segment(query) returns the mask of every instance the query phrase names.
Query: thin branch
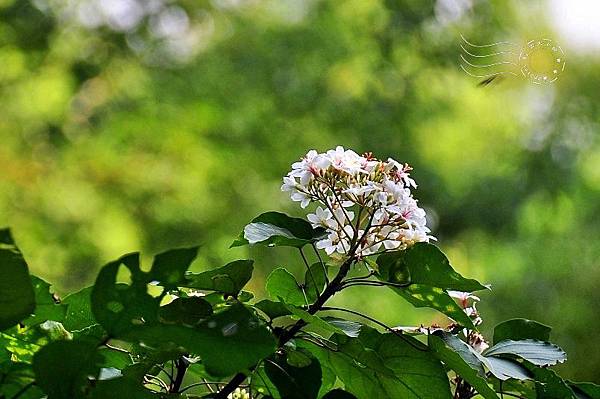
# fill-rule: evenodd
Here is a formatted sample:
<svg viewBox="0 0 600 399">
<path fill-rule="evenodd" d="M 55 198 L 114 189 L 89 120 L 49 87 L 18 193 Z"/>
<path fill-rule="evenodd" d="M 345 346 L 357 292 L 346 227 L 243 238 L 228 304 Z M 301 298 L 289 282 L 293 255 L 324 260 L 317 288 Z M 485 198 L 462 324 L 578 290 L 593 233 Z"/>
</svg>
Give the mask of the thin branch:
<svg viewBox="0 0 600 399">
<path fill-rule="evenodd" d="M 148 383 L 159 386 L 165 390 L 167 392 L 169 392 L 169 387 L 163 380 L 156 376 L 150 375 L 145 375 L 144 378 Z M 159 383 L 158 384 L 151 381 L 151 379 L 154 380 L 155 380 Z"/>
<path fill-rule="evenodd" d="M 400 337 L 416 349 L 423 351 L 427 351 L 427 349 L 423 349 L 418 347 L 412 342 L 405 337 L 403 333 L 396 330 L 382 322 L 367 315 L 348 309 L 336 307 L 324 307 L 320 310 L 327 311 L 327 310 L 332 311 L 338 311 L 350 313 L 358 316 L 368 320 L 382 327 L 395 335 Z"/>
<path fill-rule="evenodd" d="M 343 289 L 352 286 L 358 286 L 356 285 L 363 286 L 387 286 L 397 288 L 405 288 L 411 285 L 413 282 L 403 283 L 397 283 L 382 281 L 367 280 L 359 279 L 347 279 L 342 285 Z"/>
<path fill-rule="evenodd" d="M 321 265 L 322 266 L 326 284 L 327 285 L 330 283 L 327 272 L 327 269 L 325 264 L 322 259 L 320 254 L 314 243 L 311 243 L 311 245 Z"/>
<path fill-rule="evenodd" d="M 298 248 L 301 255 L 303 261 L 307 269 L 309 275 L 313 283 L 315 291 L 316 297 L 317 299 L 320 295 L 320 292 L 317 283 L 310 266 L 308 261 L 301 247 L 299 248 Z"/>
</svg>

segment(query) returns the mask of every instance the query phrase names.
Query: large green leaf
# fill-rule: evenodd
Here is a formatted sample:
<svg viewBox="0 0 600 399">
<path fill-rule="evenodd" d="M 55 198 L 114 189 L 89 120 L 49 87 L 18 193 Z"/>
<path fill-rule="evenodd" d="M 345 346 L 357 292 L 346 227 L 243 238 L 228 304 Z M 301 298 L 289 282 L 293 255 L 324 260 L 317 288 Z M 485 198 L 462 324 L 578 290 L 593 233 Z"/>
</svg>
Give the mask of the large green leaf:
<svg viewBox="0 0 600 399">
<path fill-rule="evenodd" d="M 63 299 L 62 303 L 67 306 L 66 315 L 63 324 L 67 330 L 71 331 L 82 330 L 98 324 L 92 312 L 91 301 L 91 294 L 94 287 L 86 287 L 77 292 L 69 295 Z"/>
<path fill-rule="evenodd" d="M 231 245 L 231 247 L 241 246 L 251 244 L 258 244 L 272 246 L 290 246 L 299 248 L 317 240 L 324 235 L 325 230 L 321 228 L 314 229 L 309 222 L 303 219 L 291 217 L 282 213 L 276 212 L 265 212 L 254 219 L 245 228 L 238 238 Z"/>
<path fill-rule="evenodd" d="M 328 270 L 328 265 L 323 265 L 319 262 L 312 265 L 307 269 L 305 273 L 304 284 L 304 291 L 306 292 L 307 298 L 310 303 L 314 302 L 323 290 L 326 284 L 327 279 L 326 275 Z"/>
<path fill-rule="evenodd" d="M 111 336 L 118 336 L 143 322 L 150 323 L 157 321 L 157 311 L 161 298 L 152 296 L 147 293 L 147 284 L 154 280 L 149 275 L 140 270 L 139 254 L 135 253 L 124 256 L 118 260 L 110 263 L 103 267 L 98 275 L 91 294 L 92 304 L 92 310 L 95 318 Z M 120 267 L 126 267 L 131 275 L 131 285 L 117 284 L 116 279 Z"/>
<path fill-rule="evenodd" d="M 20 399 L 38 399 L 44 397 L 44 394 L 37 386 L 33 385 L 35 378 L 31 364 L 8 361 L 0 362 L 0 398 L 14 398 L 16 397 Z"/>
<path fill-rule="evenodd" d="M 290 315 L 291 313 L 285 304 L 278 302 L 265 299 L 260 301 L 253 306 L 257 308 L 267 315 L 271 319 L 280 317 Z"/>
<path fill-rule="evenodd" d="M 541 341 L 549 341 L 550 337 L 551 327 L 545 325 L 532 320 L 518 318 L 505 321 L 495 326 L 493 336 L 493 343 L 495 344 L 507 339 L 514 340 L 534 339 Z"/>
<path fill-rule="evenodd" d="M 559 347 L 551 343 L 528 339 L 519 341 L 507 340 L 498 343 L 484 352 L 485 357 L 508 355 L 513 355 L 524 359 L 538 366 L 546 366 L 553 365 L 566 360 L 566 353 Z"/>
<path fill-rule="evenodd" d="M 600 399 L 600 386 L 593 383 L 587 382 L 579 382 L 565 381 L 568 385 L 573 391 L 578 399 Z"/>
<path fill-rule="evenodd" d="M 526 380 L 531 378 L 531 374 L 519 363 L 510 359 L 507 359 L 490 356 L 491 357 L 482 357 L 480 358 L 494 376 L 503 381 L 511 378 L 519 380 Z"/>
<path fill-rule="evenodd" d="M 200 297 L 191 297 L 187 298 L 177 298 L 168 304 L 159 308 L 159 317 L 160 321 L 166 323 L 183 324 L 193 326 L 198 324 L 213 313 L 213 309 L 209 303 Z"/>
<path fill-rule="evenodd" d="M 316 399 L 320 389 L 322 381 L 322 370 L 319 362 L 310 352 L 304 351 L 305 355 L 309 361 L 304 367 L 295 367 L 291 365 L 286 358 L 289 354 L 276 355 L 271 358 L 265 360 L 264 366 L 266 374 L 270 380 L 277 389 L 282 398 L 291 399 Z"/>
<path fill-rule="evenodd" d="M 293 275 L 283 268 L 277 268 L 270 273 L 266 281 L 266 290 L 273 299 L 281 298 L 283 302 L 292 305 L 299 306 L 307 304 L 307 298 L 305 292 Z"/>
<path fill-rule="evenodd" d="M 275 351 L 276 347 L 274 338 L 264 325 L 245 306 L 238 304 L 205 319 L 193 328 L 181 325 L 153 323 L 137 326 L 122 337 L 130 341 L 138 341 L 153 346 L 158 346 L 173 343 L 184 348 L 189 352 L 200 356 L 208 372 L 215 376 L 227 376 L 246 369 L 255 364 Z"/>
<path fill-rule="evenodd" d="M 553 371 L 548 368 L 542 368 L 527 362 L 522 363 L 532 374 L 535 381 L 536 393 L 536 399 L 578 399 L 573 391 L 566 382 Z"/>
<path fill-rule="evenodd" d="M 384 253 L 377 258 L 378 272 L 377 276 L 380 280 L 401 286 L 389 287 L 416 307 L 427 307 L 435 309 L 445 314 L 457 322 L 469 328 L 474 328 L 472 321 L 448 294 L 446 290 L 473 291 L 487 288 L 475 280 L 465 278 L 453 269 L 445 255 L 435 245 L 427 243 L 418 243 L 406 250 Z"/>
<path fill-rule="evenodd" d="M 242 289 L 251 278 L 253 270 L 253 260 L 237 260 L 227 264 L 222 267 L 196 274 L 187 274 L 188 281 L 183 286 L 203 290 L 217 291 L 228 295 L 237 296 Z"/>
<path fill-rule="evenodd" d="M 400 337 L 394 334 L 381 334 L 371 329 L 363 328 L 358 338 L 351 338 L 341 335 L 334 336 L 338 347 L 337 351 L 332 351 L 311 345 L 311 352 L 315 353 L 323 365 L 327 364 L 344 384 L 344 389 L 359 398 L 378 398 L 403 399 L 426 398 L 430 399 L 443 398 L 451 398 L 447 376 L 440 362 L 434 357 L 430 351 L 415 339 L 408 337 Z"/>
<path fill-rule="evenodd" d="M 32 316 L 25 320 L 24 319 L 24 324 L 30 326 L 41 323 L 47 320 L 59 321 L 59 322 L 63 321 L 66 313 L 66 305 L 57 302 L 51 290 L 51 285 L 42 279 L 32 275 L 31 279 L 35 294 L 36 305 Z"/>
<path fill-rule="evenodd" d="M 475 388 L 480 395 L 487 399 L 497 399 L 497 395 L 488 384 L 485 378 L 485 370 L 484 365 L 478 355 L 471 347 L 454 335 L 438 330 L 428 335 L 428 345 L 441 361 L 445 363 L 447 367 L 453 370 Z"/>
<path fill-rule="evenodd" d="M 19 322 L 27 318 L 35 309 L 35 294 L 29 274 L 27 265 L 19 249 L 15 244 L 9 229 L 0 229 L 0 331 L 13 326 Z"/>
<path fill-rule="evenodd" d="M 191 264 L 197 256 L 198 247 L 191 247 L 189 248 L 181 248 L 169 250 L 159 254 L 154 257 L 153 263 L 149 274 L 153 280 L 160 281 L 161 285 L 167 289 L 174 288 L 178 286 L 182 286 L 185 281 L 185 274 Z"/>
<path fill-rule="evenodd" d="M 469 292 L 486 289 L 482 284 L 473 279 L 467 279 L 454 270 L 444 253 L 434 244 L 420 242 L 405 250 L 385 253 L 376 258 L 381 278 L 390 282 L 404 284 L 419 284 L 451 290 L 465 291 Z"/>
<path fill-rule="evenodd" d="M 90 399 L 104 399 L 108 398 L 115 399 L 162 399 L 164 396 L 143 387 L 140 382 L 134 379 L 126 377 L 119 377 L 107 380 L 97 381 L 90 394 Z"/>
<path fill-rule="evenodd" d="M 212 375 L 226 376 L 250 367 L 275 351 L 275 340 L 259 319 L 242 304 L 235 302 L 230 306 L 224 306 L 221 312 L 213 314 L 208 301 L 197 297 L 183 298 L 163 307 L 158 306 L 164 294 L 154 297 L 147 292 L 148 283 L 163 284 L 157 277 L 170 275 L 163 270 L 156 275 L 152 270 L 145 274 L 140 268 L 138 254 L 131 254 L 107 265 L 100 271 L 91 295 L 94 316 L 112 337 L 156 348 L 172 346 L 185 348 L 189 352 L 200 356 L 207 369 Z M 252 268 L 251 261 L 236 261 L 216 271 L 201 273 L 182 283 L 195 288 L 222 290 L 236 293 L 249 278 Z M 115 281 L 120 267 L 126 267 L 131 275 L 131 284 L 120 284 Z M 164 268 L 173 267 L 178 280 L 186 271 L 176 262 L 162 262 Z M 174 277 L 167 285 L 177 284 Z M 190 256 L 180 262 L 189 263 Z"/>
<path fill-rule="evenodd" d="M 34 355 L 33 366 L 36 378 L 36 383 L 42 390 L 48 394 L 48 399 L 70 399 L 83 397 L 88 378 L 97 376 L 100 367 L 101 357 L 96 350 L 96 344 L 82 341 L 55 341 L 45 346 Z"/>
<path fill-rule="evenodd" d="M 441 288 L 424 285 L 413 284 L 405 288 L 390 287 L 391 289 L 404 298 L 415 307 L 426 307 L 435 309 L 446 315 L 462 325 L 469 328 L 475 328 L 472 321 L 462 308 L 450 297 L 446 291 Z"/>
</svg>

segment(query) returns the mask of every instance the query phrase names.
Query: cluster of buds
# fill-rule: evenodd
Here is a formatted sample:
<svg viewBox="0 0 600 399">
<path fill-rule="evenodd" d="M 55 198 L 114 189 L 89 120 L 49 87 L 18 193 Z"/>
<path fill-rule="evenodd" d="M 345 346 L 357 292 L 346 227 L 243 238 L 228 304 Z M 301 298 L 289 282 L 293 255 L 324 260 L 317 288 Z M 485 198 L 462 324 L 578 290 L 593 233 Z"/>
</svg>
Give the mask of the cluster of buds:
<svg viewBox="0 0 600 399">
<path fill-rule="evenodd" d="M 231 393 L 227 396 L 227 399 L 250 399 L 250 395 L 246 389 L 242 389 L 238 387 Z"/>
<path fill-rule="evenodd" d="M 353 151 L 339 146 L 335 149 L 320 154 L 313 150 L 309 151 L 300 161 L 293 164 L 292 169 L 284 179 L 282 190 L 290 193 L 292 200 L 299 202 L 302 208 L 306 208 L 311 202 L 318 203 L 315 213 L 306 216 L 314 227 L 326 228 L 327 236 L 316 243 L 317 248 L 325 250 L 330 256 L 335 253 L 348 254 L 352 251 L 355 255 L 362 257 L 389 250 L 403 250 L 417 242 L 426 242 L 433 238 L 426 224 L 425 211 L 419 207 L 411 192 L 411 188 L 416 188 L 416 184 L 409 174 L 412 168 L 406 164 L 402 164 L 390 158 L 386 161 L 378 160 L 370 154 L 359 155 Z"/>
</svg>

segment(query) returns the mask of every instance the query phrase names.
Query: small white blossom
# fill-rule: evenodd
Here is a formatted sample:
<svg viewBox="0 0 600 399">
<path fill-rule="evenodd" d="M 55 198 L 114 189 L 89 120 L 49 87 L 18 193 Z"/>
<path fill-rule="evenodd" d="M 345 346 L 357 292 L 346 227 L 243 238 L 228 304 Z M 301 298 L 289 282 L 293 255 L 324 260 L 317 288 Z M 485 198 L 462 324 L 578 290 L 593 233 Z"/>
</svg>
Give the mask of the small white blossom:
<svg viewBox="0 0 600 399">
<path fill-rule="evenodd" d="M 325 211 L 321 206 L 317 206 L 315 214 L 307 214 L 307 218 L 315 228 L 317 227 L 332 228 L 335 226 L 335 222 L 332 219 L 332 214 L 329 210 L 325 209 Z"/>
</svg>

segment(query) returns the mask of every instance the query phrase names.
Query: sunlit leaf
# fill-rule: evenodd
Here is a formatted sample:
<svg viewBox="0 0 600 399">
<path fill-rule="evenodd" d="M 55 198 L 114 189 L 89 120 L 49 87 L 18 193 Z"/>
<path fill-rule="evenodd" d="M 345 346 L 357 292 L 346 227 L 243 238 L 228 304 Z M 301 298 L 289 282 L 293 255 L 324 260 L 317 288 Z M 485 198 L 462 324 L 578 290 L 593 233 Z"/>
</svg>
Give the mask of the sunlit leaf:
<svg viewBox="0 0 600 399">
<path fill-rule="evenodd" d="M 245 228 L 238 238 L 232 243 L 231 247 L 253 244 L 257 244 L 273 246 L 284 246 L 301 247 L 314 241 L 323 236 L 325 231 L 321 228 L 315 229 L 306 220 L 298 218 L 294 218 L 278 212 L 265 212 L 254 219 Z"/>
<path fill-rule="evenodd" d="M 559 347 L 551 343 L 528 339 L 519 341 L 505 340 L 496 344 L 484 352 L 485 357 L 504 355 L 512 355 L 517 356 L 539 366 L 546 366 L 553 365 L 566 360 L 566 353 Z"/>
</svg>

